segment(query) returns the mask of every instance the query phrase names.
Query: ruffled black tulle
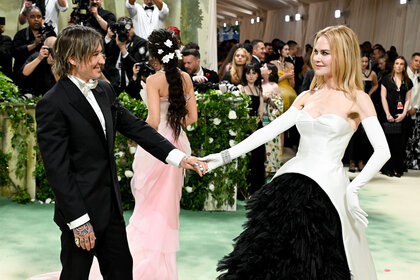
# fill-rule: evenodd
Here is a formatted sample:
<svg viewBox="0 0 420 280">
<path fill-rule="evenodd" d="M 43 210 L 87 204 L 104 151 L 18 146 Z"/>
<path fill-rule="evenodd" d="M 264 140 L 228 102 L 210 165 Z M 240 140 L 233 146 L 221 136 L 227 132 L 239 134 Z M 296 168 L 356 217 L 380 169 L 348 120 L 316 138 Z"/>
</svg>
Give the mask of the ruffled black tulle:
<svg viewBox="0 0 420 280">
<path fill-rule="evenodd" d="M 249 279 L 256 280 L 260 279 L 269 280 L 287 279 L 312 280 L 342 280 L 351 278 L 343 244 L 341 227 L 339 215 L 328 197 L 318 184 L 311 179 L 301 174 L 290 173 L 279 176 L 255 193 L 246 205 L 248 221 L 245 225 L 245 229 L 235 240 L 234 250 L 219 262 L 217 271 L 226 271 L 217 278 L 221 280 L 239 280 Z"/>
</svg>

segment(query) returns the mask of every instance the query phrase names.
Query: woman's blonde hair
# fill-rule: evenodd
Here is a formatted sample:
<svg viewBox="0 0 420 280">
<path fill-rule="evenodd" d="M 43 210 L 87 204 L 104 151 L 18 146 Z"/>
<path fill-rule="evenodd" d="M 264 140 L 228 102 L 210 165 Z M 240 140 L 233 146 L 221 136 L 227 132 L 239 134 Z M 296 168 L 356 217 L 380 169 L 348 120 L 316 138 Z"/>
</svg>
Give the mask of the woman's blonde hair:
<svg viewBox="0 0 420 280">
<path fill-rule="evenodd" d="M 242 78 L 243 71 L 240 72 L 236 63 L 235 58 L 236 55 L 238 51 L 242 51 L 244 52 L 246 57 L 246 61 L 244 66 L 250 63 L 251 59 L 251 56 L 248 51 L 244 48 L 240 47 L 234 53 L 232 60 L 232 66 L 230 71 L 231 77 L 231 82 L 236 85 L 240 83 Z"/>
<path fill-rule="evenodd" d="M 330 26 L 318 32 L 314 41 L 314 46 L 323 35 L 327 40 L 329 42 L 332 60 L 331 69 L 333 81 L 337 89 L 344 92 L 349 95 L 351 99 L 356 100 L 356 90 L 363 90 L 362 67 L 361 68 L 360 49 L 358 39 L 353 30 L 343 25 L 337 26 Z M 324 76 L 318 76 L 315 70 L 315 75 L 310 87 L 310 90 L 319 89 L 325 84 Z M 311 57 L 311 62 L 314 69 L 315 69 L 313 60 L 314 52 L 313 50 Z"/>
<path fill-rule="evenodd" d="M 75 59 L 77 64 L 83 62 L 87 63 L 96 51 L 99 45 L 103 46 L 103 38 L 101 34 L 92 28 L 78 25 L 74 25 L 66 27 L 62 30 L 53 46 L 54 62 L 52 69 L 55 74 L 62 78 L 63 78 L 72 73 L 73 65 L 69 62 L 69 58 Z"/>
</svg>

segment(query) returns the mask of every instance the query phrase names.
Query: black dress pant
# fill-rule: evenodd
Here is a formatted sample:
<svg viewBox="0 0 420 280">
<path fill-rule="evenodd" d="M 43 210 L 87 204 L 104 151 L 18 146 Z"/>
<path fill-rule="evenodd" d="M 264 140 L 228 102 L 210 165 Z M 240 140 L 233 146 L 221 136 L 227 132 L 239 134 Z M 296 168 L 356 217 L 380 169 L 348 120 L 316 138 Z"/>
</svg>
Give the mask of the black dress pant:
<svg viewBox="0 0 420 280">
<path fill-rule="evenodd" d="M 385 172 L 388 171 L 402 174 L 404 169 L 403 170 L 403 166 L 405 155 L 405 149 L 404 144 L 406 143 L 404 139 L 405 135 L 405 129 L 403 125 L 402 133 L 396 134 L 385 134 L 389 147 L 391 155 L 391 157 L 385 165 L 383 169 Z"/>
<path fill-rule="evenodd" d="M 89 274 L 94 256 L 97 257 L 104 280 L 112 279 L 131 280 L 132 278 L 133 261 L 129 250 L 126 233 L 125 224 L 123 219 L 114 207 L 108 226 L 101 232 L 95 232 L 96 240 L 95 248 L 89 251 L 78 248 L 75 244 L 73 231 L 68 229 L 62 229 L 61 242 L 61 252 L 60 257 L 62 265 L 62 271 L 60 276 L 60 280 L 88 280 Z"/>
</svg>

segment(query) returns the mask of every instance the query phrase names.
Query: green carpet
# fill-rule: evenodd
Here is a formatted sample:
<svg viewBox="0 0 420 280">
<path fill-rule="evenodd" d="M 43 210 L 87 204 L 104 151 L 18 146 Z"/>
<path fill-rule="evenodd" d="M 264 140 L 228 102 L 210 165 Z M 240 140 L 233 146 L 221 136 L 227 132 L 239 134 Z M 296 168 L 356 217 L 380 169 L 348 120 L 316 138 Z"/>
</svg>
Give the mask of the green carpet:
<svg viewBox="0 0 420 280">
<path fill-rule="evenodd" d="M 370 223 L 367 232 L 368 239 L 377 271 L 379 280 L 420 280 L 420 224 L 418 216 L 420 208 L 419 198 L 420 178 L 420 172 L 411 173 L 404 179 L 388 178 L 379 174 L 361 193 L 361 205 L 369 214 Z M 53 212 L 53 205 L 39 204 L 20 205 L 13 202 L 9 199 L 0 197 L 0 279 L 5 280 L 26 279 L 27 277 L 60 269 L 59 256 L 60 245 L 59 241 L 60 231 L 52 220 Z M 177 259 L 180 280 L 202 280 L 215 279 L 218 274 L 215 270 L 217 261 L 232 250 L 232 241 L 242 230 L 242 225 L 245 220 L 245 211 L 243 205 L 240 201 L 237 212 L 197 212 L 181 210 L 180 221 L 181 226 L 180 235 L 180 248 Z M 125 217 L 127 222 L 131 212 L 126 212 Z"/>
</svg>

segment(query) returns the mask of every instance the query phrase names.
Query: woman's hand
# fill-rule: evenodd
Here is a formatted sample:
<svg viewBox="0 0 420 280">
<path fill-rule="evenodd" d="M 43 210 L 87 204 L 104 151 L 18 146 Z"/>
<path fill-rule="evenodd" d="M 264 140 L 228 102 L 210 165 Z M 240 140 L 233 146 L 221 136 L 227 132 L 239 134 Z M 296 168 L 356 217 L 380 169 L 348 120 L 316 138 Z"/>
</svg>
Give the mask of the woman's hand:
<svg viewBox="0 0 420 280">
<path fill-rule="evenodd" d="M 187 156 L 183 158 L 180 163 L 180 167 L 185 169 L 194 170 L 202 177 L 208 170 L 209 169 L 206 162 L 198 160 L 196 157 L 191 157 Z"/>
<path fill-rule="evenodd" d="M 387 115 L 387 121 L 390 122 L 394 122 L 395 120 L 391 115 Z"/>
</svg>

